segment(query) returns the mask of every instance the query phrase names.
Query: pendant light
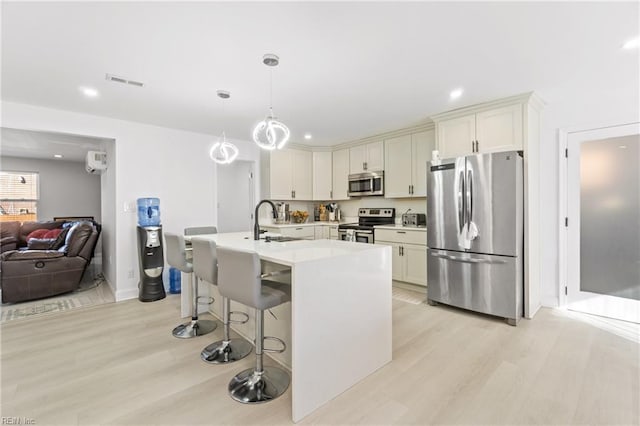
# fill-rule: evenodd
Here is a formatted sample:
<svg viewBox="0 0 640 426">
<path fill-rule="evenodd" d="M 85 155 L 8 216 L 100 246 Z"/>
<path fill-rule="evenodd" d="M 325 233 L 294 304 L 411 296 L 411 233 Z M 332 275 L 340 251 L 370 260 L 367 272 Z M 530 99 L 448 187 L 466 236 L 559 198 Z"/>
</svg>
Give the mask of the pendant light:
<svg viewBox="0 0 640 426">
<path fill-rule="evenodd" d="M 272 72 L 270 78 L 270 100 L 269 115 L 262 121 L 257 124 L 253 131 L 253 140 L 260 148 L 268 150 L 278 149 L 282 149 L 288 141 L 290 137 L 290 132 L 287 126 L 282 122 L 277 120 L 273 112 L 272 101 Z M 279 57 L 274 54 L 265 54 L 263 57 L 263 63 L 269 67 L 276 67 L 279 63 Z"/>
<path fill-rule="evenodd" d="M 239 153 L 238 148 L 233 144 L 226 141 L 225 131 L 223 130 L 222 134 L 211 148 L 209 154 L 211 159 L 218 164 L 230 164 L 235 160 Z M 217 90 L 217 96 L 224 100 L 230 98 L 230 93 L 222 90 Z M 223 116 L 224 114 L 224 106 L 223 108 Z"/>
</svg>

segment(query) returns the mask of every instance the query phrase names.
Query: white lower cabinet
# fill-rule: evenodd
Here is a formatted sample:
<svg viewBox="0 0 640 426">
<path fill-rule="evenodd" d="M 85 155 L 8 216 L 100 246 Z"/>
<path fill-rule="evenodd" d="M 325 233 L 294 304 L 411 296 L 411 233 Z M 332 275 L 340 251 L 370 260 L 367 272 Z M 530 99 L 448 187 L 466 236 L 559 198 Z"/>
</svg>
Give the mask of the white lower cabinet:
<svg viewBox="0 0 640 426">
<path fill-rule="evenodd" d="M 315 235 L 315 239 L 330 239 L 330 227 L 327 225 L 316 225 L 314 228 Z"/>
<path fill-rule="evenodd" d="M 392 247 L 392 280 L 401 281 L 423 286 L 427 286 L 427 261 L 426 232 L 417 230 L 410 230 L 400 229 L 396 230 L 386 229 L 375 229 L 375 244 L 387 245 Z"/>
<path fill-rule="evenodd" d="M 331 225 L 329 228 L 329 238 L 333 240 L 335 240 L 339 239 L 338 229 L 338 225 Z"/>
</svg>

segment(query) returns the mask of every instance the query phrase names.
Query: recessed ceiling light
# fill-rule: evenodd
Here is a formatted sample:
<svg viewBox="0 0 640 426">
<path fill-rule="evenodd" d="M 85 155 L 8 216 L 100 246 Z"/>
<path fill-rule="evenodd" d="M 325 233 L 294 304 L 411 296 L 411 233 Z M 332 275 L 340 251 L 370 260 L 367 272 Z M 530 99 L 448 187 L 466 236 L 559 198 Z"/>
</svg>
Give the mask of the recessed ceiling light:
<svg viewBox="0 0 640 426">
<path fill-rule="evenodd" d="M 98 96 L 99 94 L 99 92 L 95 89 L 88 87 L 81 87 L 80 89 L 81 91 L 85 96 L 93 98 Z"/>
<path fill-rule="evenodd" d="M 457 88 L 450 93 L 450 99 L 456 99 L 460 97 L 463 93 L 463 89 L 461 88 Z"/>
<path fill-rule="evenodd" d="M 63 155 L 59 154 L 54 154 L 54 157 L 57 158 L 63 158 Z"/>
<path fill-rule="evenodd" d="M 640 47 L 640 37 L 636 37 L 636 38 L 631 39 L 624 43 L 622 47 L 625 49 L 632 49 Z"/>
<path fill-rule="evenodd" d="M 625 145 L 620 145 L 619 148 L 621 149 L 625 149 L 628 147 Z"/>
<path fill-rule="evenodd" d="M 308 140 L 312 139 L 312 135 L 309 133 L 305 133 L 304 136 L 305 139 Z"/>
</svg>

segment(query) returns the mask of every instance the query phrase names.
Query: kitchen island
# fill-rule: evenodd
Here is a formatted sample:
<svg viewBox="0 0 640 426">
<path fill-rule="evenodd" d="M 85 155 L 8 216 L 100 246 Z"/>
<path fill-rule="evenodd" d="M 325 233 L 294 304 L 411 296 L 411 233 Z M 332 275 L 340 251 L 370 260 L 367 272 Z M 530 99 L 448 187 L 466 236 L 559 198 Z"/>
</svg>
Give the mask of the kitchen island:
<svg viewBox="0 0 640 426">
<path fill-rule="evenodd" d="M 290 269 L 291 302 L 273 309 L 276 319 L 265 316 L 265 334 L 282 338 L 288 345 L 288 351 L 273 358 L 291 370 L 292 420 L 296 422 L 391 361 L 392 349 L 391 247 L 334 240 L 308 240 L 281 242 L 254 241 L 248 232 L 192 236 L 192 238 L 214 240 L 218 246 L 258 252 L 265 271 Z M 246 338 L 253 339 L 253 314 L 250 323 L 231 327 Z M 232 302 L 232 310 L 250 312 L 249 308 Z M 214 314 L 220 316 L 219 296 L 212 310 Z M 211 293 L 216 296 L 218 288 L 214 286 Z"/>
</svg>

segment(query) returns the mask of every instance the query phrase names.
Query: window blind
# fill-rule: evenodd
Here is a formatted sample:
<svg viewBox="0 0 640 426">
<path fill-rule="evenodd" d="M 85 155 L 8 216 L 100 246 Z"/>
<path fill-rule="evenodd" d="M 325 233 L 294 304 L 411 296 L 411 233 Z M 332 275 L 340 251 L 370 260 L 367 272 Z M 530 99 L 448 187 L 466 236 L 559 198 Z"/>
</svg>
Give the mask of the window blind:
<svg viewBox="0 0 640 426">
<path fill-rule="evenodd" d="M 0 214 L 6 215 L 32 214 L 36 213 L 36 208 L 39 197 L 38 187 L 39 179 L 39 174 L 34 172 L 6 171 L 0 171 Z"/>
</svg>

